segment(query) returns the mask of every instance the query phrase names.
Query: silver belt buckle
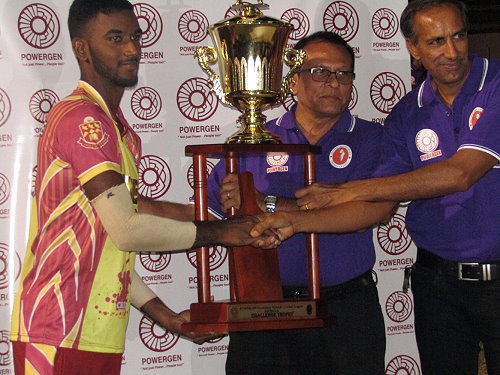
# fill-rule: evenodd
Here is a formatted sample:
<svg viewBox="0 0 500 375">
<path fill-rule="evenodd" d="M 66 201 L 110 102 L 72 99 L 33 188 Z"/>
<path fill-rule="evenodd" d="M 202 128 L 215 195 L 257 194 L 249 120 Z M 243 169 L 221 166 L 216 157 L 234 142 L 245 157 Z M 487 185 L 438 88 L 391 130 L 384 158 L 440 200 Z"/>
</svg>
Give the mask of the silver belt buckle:
<svg viewBox="0 0 500 375">
<path fill-rule="evenodd" d="M 472 263 L 458 263 L 458 280 L 471 281 L 487 281 L 491 280 L 491 266 L 490 264 L 486 264 Z M 462 274 L 462 267 L 463 265 L 474 266 L 478 266 L 480 265 L 482 269 L 482 279 L 476 278 L 471 278 L 463 277 Z"/>
</svg>

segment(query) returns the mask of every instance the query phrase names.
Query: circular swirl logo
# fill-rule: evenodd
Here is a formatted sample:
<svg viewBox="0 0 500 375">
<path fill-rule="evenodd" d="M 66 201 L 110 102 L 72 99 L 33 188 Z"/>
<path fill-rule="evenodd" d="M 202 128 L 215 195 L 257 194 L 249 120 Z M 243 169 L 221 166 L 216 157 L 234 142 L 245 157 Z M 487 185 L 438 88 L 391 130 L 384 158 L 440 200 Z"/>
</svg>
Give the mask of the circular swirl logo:
<svg viewBox="0 0 500 375">
<path fill-rule="evenodd" d="M 0 205 L 4 203 L 8 200 L 10 193 L 10 184 L 8 179 L 4 174 L 0 173 Z"/>
<path fill-rule="evenodd" d="M 12 362 L 12 354 L 10 349 L 9 332 L 5 330 L 0 330 L 0 366 L 7 366 L 11 364 Z"/>
<path fill-rule="evenodd" d="M 194 188 L 194 166 L 195 165 L 191 164 L 187 172 L 187 181 L 189 185 L 193 190 Z M 206 173 L 205 175 L 207 179 L 215 165 L 211 162 L 207 160 L 206 165 Z"/>
<path fill-rule="evenodd" d="M 310 22 L 305 12 L 300 9 L 296 8 L 292 8 L 285 11 L 281 16 L 281 20 L 290 23 L 293 27 L 293 29 L 289 36 L 289 39 L 294 40 L 299 40 L 304 37 L 309 33 L 310 26 Z"/>
<path fill-rule="evenodd" d="M 380 224 L 377 230 L 377 239 L 380 246 L 384 252 L 393 255 L 399 255 L 405 252 L 409 247 L 412 241 L 406 229 L 404 215 L 395 213 L 388 223 Z"/>
<path fill-rule="evenodd" d="M 41 89 L 34 93 L 31 98 L 29 104 L 30 112 L 33 118 L 40 123 L 44 124 L 46 120 L 48 113 L 54 104 L 56 104 L 59 100 L 59 98 L 55 92 L 51 90 L 47 89 Z"/>
<path fill-rule="evenodd" d="M 357 105 L 358 99 L 358 93 L 357 89 L 353 84 L 352 87 L 350 99 L 348 107 L 349 110 L 353 110 L 356 105 Z"/>
<path fill-rule="evenodd" d="M 397 291 L 388 296 L 386 301 L 385 308 L 387 316 L 393 321 L 399 323 L 407 320 L 410 316 L 413 310 L 413 304 L 412 300 L 408 294 L 401 291 Z"/>
<path fill-rule="evenodd" d="M 162 271 L 167 268 L 171 260 L 171 253 L 167 252 L 140 252 L 139 259 L 142 266 L 147 270 L 151 272 L 158 272 Z"/>
<path fill-rule="evenodd" d="M 269 166 L 281 166 L 285 165 L 289 158 L 289 155 L 286 153 L 272 152 L 268 152 L 266 156 L 266 160 Z"/>
<path fill-rule="evenodd" d="M 178 22 L 178 29 L 179 33 L 183 39 L 190 43 L 198 43 L 204 40 L 208 34 L 207 32 L 209 24 L 208 18 L 201 12 L 197 10 L 189 10 L 181 15 Z"/>
<path fill-rule="evenodd" d="M 177 105 L 179 110 L 187 119 L 198 122 L 206 120 L 214 114 L 218 106 L 218 101 L 216 95 L 211 90 L 211 86 L 207 80 L 202 78 L 192 78 L 185 81 L 179 88 L 177 94 Z"/>
<path fill-rule="evenodd" d="M 163 352 L 167 351 L 173 347 L 179 341 L 179 336 L 173 334 L 157 325 L 147 316 L 143 316 L 139 324 L 139 335 L 141 340 L 144 345 L 149 349 L 156 352 Z"/>
<path fill-rule="evenodd" d="M 20 13 L 18 19 L 18 30 L 21 37 L 26 43 L 32 47 L 39 49 L 45 49 L 51 46 L 57 41 L 60 31 L 60 24 L 56 14 L 49 6 L 39 3 L 34 3 L 25 7 Z"/>
<path fill-rule="evenodd" d="M 20 274 L 21 268 L 21 260 L 17 252 L 14 252 L 15 256 L 13 258 L 16 264 L 12 265 L 9 265 L 9 252 L 8 245 L 4 243 L 0 243 L 0 289 L 4 289 L 8 287 L 9 281 L 13 282 L 17 280 Z M 14 275 L 14 280 L 9 280 L 9 273 Z"/>
<path fill-rule="evenodd" d="M 6 244 L 2 243 L 0 243 L 0 289 L 3 289 L 7 287 L 9 283 L 9 276 L 8 278 L 9 273 L 8 264 L 9 264 L 8 259 L 8 248 Z"/>
<path fill-rule="evenodd" d="M 142 31 L 143 31 L 141 39 L 141 46 L 145 48 L 149 47 L 155 44 L 162 35 L 163 28 L 163 24 L 161 16 L 159 12 L 152 6 L 148 4 L 144 3 L 138 3 L 133 5 L 135 13 Z"/>
<path fill-rule="evenodd" d="M 377 75 L 372 81 L 370 87 L 370 94 L 372 103 L 380 112 L 388 114 L 396 104 L 406 93 L 404 82 L 399 76 L 391 72 L 384 72 Z"/>
<path fill-rule="evenodd" d="M 138 173 L 140 182 L 138 190 L 140 195 L 153 199 L 157 199 L 164 195 L 170 187 L 171 183 L 171 172 L 167 163 L 160 157 L 153 155 L 146 155 L 141 158 L 139 165 L 139 169 Z"/>
<path fill-rule="evenodd" d="M 11 103 L 9 97 L 5 91 L 0 88 L 0 127 L 4 125 L 8 120 L 10 116 L 11 110 Z"/>
<path fill-rule="evenodd" d="M 295 95 L 291 94 L 286 96 L 282 104 L 286 111 L 292 110 L 291 109 L 297 102 Z"/>
<path fill-rule="evenodd" d="M 399 355 L 391 360 L 386 366 L 385 375 L 421 375 L 421 371 L 416 360 L 409 356 L 405 355 Z"/>
<path fill-rule="evenodd" d="M 217 245 L 218 246 L 213 246 L 209 247 L 209 271 L 213 271 L 221 267 L 225 260 L 227 256 L 227 250 L 225 247 Z M 197 260 L 195 251 L 186 252 L 188 260 L 193 267 L 197 269 Z"/>
<path fill-rule="evenodd" d="M 419 151 L 423 153 L 428 153 L 436 150 L 438 146 L 439 142 L 439 138 L 437 134 L 431 129 L 422 129 L 416 134 L 415 139 L 416 146 Z"/>
<path fill-rule="evenodd" d="M 393 37 L 397 32 L 399 28 L 399 21 L 397 16 L 393 10 L 386 8 L 380 8 L 373 14 L 371 22 L 372 22 L 372 29 L 376 36 L 382 39 L 389 39 Z"/>
<path fill-rule="evenodd" d="M 134 91 L 131 97 L 131 108 L 135 116 L 143 120 L 151 120 L 155 118 L 160 113 L 162 106 L 161 96 L 157 91 L 150 87 L 141 87 Z"/>
<path fill-rule="evenodd" d="M 355 9 L 349 3 L 342 1 L 334 1 L 326 9 L 323 16 L 323 24 L 325 31 L 332 31 L 343 37 L 347 42 L 353 39 L 357 34 L 359 26 L 359 18 Z"/>
</svg>

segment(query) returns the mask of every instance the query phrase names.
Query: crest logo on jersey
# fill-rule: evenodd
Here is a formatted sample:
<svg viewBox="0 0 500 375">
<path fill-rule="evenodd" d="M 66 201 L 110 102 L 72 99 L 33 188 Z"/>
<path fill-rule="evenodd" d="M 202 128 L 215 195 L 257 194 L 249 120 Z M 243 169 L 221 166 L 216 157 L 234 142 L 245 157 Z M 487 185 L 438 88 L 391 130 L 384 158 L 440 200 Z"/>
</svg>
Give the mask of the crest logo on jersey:
<svg viewBox="0 0 500 375">
<path fill-rule="evenodd" d="M 107 143 L 109 139 L 109 135 L 102 128 L 102 123 L 93 119 L 92 117 L 88 117 L 84 119 L 84 123 L 79 125 L 80 130 L 82 137 L 77 141 L 80 145 L 86 148 L 90 148 L 95 149 L 99 148 L 103 146 Z"/>
<path fill-rule="evenodd" d="M 336 168 L 343 168 L 347 167 L 350 163 L 352 159 L 352 151 L 350 147 L 346 145 L 339 145 L 332 149 L 329 155 L 329 160 L 331 165 Z"/>
<path fill-rule="evenodd" d="M 424 154 L 420 156 L 421 161 L 424 161 L 438 157 L 442 155 L 442 150 L 436 150 L 439 144 L 439 139 L 437 134 L 433 130 L 429 129 L 422 129 L 416 134 L 415 141 L 417 149 Z"/>
<path fill-rule="evenodd" d="M 267 168 L 267 173 L 282 172 L 287 172 L 289 168 L 285 165 L 289 158 L 289 155 L 285 153 L 269 152 L 271 153 L 267 153 L 266 160 L 270 168 Z"/>
<path fill-rule="evenodd" d="M 484 110 L 484 109 L 480 107 L 476 107 L 471 113 L 471 114 L 469 118 L 469 129 L 472 130 L 481 116 Z"/>
</svg>

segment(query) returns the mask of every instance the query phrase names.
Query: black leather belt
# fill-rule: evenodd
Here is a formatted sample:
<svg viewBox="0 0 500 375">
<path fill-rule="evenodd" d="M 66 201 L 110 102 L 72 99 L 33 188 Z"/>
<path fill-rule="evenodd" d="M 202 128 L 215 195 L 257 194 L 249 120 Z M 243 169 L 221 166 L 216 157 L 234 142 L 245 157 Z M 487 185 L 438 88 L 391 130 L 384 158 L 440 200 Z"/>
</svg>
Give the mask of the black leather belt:
<svg viewBox="0 0 500 375">
<path fill-rule="evenodd" d="M 320 298 L 332 298 L 334 297 L 339 298 L 343 296 L 348 295 L 362 288 L 375 283 L 371 269 L 355 278 L 341 284 L 327 287 L 321 287 L 320 292 Z M 283 286 L 283 293 L 285 298 L 309 298 L 309 287 L 303 287 Z"/>
<path fill-rule="evenodd" d="M 441 274 L 447 275 L 465 281 L 486 281 L 495 280 L 500 278 L 500 261 L 496 262 L 488 263 L 460 262 L 449 261 L 434 254 L 422 248 L 417 248 L 417 263 L 425 267 L 432 269 Z"/>
</svg>

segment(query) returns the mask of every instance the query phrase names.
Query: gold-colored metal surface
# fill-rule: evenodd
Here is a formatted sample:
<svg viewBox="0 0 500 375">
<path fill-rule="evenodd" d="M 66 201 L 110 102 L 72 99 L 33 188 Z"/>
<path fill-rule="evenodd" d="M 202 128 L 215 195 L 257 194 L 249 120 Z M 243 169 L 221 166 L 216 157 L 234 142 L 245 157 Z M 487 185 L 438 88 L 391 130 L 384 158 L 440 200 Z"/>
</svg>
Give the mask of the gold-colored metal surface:
<svg viewBox="0 0 500 375">
<path fill-rule="evenodd" d="M 241 125 L 241 129 L 227 139 L 225 143 L 263 144 L 276 144 L 281 143 L 278 137 L 263 128 L 267 118 L 261 112 L 282 102 L 290 92 L 289 85 L 293 75 L 299 71 L 305 56 L 305 52 L 292 49 L 285 49 L 289 33 L 294 28 L 291 24 L 264 15 L 260 9 L 268 6 L 261 1 L 256 4 L 243 4 L 238 0 L 231 8 L 239 11 L 238 15 L 221 21 L 209 26 L 209 32 L 216 47 L 199 47 L 195 54 L 201 67 L 208 75 L 214 91 L 223 103 L 237 108 L 242 114 L 238 119 Z M 282 79 L 284 61 L 290 68 L 285 78 Z M 211 65 L 218 63 L 220 75 L 216 74 Z"/>
</svg>

